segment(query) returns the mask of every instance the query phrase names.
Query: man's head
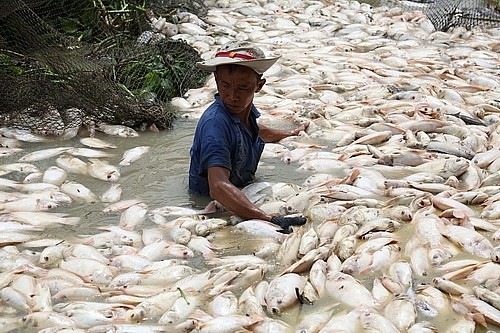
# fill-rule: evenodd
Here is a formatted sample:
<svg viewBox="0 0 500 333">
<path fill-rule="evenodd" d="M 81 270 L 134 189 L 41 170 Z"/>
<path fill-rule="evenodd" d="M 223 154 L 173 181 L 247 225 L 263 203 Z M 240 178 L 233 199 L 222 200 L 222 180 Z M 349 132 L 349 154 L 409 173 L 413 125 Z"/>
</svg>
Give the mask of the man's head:
<svg viewBox="0 0 500 333">
<path fill-rule="evenodd" d="M 244 66 L 252 69 L 258 74 L 262 74 L 272 66 L 280 57 L 266 57 L 263 51 L 256 46 L 247 43 L 233 42 L 224 45 L 217 51 L 214 58 L 197 63 L 197 67 L 207 71 L 214 72 L 218 66 L 230 64 Z"/>
<path fill-rule="evenodd" d="M 260 91 L 265 84 L 266 80 L 262 78 L 262 74 L 258 74 L 251 68 L 237 64 L 226 64 L 217 66 L 214 75 L 219 95 L 229 113 L 241 115 L 243 119 L 247 116 L 254 98 L 254 94 Z"/>
</svg>

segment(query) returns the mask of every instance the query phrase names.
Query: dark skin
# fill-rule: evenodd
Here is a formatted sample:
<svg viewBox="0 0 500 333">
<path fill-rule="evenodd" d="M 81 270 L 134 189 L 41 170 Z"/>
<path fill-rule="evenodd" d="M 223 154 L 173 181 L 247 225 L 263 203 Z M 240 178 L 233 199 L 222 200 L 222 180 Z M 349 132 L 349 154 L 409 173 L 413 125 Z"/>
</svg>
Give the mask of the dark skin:
<svg viewBox="0 0 500 333">
<path fill-rule="evenodd" d="M 236 66 L 222 65 L 217 67 L 214 73 L 217 87 L 219 95 L 227 110 L 234 115 L 238 115 L 242 123 L 252 132 L 249 120 L 249 116 L 255 93 L 259 92 L 267 81 L 250 68 L 242 66 Z M 267 221 L 271 220 L 272 216 L 264 212 L 252 203 L 241 190 L 232 184 L 229 180 L 230 170 L 223 167 L 210 167 L 208 170 L 208 179 L 210 191 L 210 197 L 218 202 L 228 210 L 244 219 L 259 219 Z M 297 135 L 302 131 L 307 129 L 308 124 L 303 124 L 292 130 L 283 130 L 273 129 L 258 123 L 260 137 L 266 142 L 276 142 L 289 136 Z"/>
</svg>

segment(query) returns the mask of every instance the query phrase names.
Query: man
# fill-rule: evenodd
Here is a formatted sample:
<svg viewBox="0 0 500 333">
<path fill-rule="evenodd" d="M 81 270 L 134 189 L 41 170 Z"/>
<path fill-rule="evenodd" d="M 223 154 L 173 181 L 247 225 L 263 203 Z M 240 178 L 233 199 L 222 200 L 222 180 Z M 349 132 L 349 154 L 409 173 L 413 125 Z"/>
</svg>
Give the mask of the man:
<svg viewBox="0 0 500 333">
<path fill-rule="evenodd" d="M 226 209 L 244 219 L 260 219 L 280 225 L 285 232 L 289 232 L 289 226 L 304 224 L 306 220 L 301 216 L 288 217 L 272 216 L 262 211 L 250 201 L 240 189 L 254 181 L 256 169 L 266 142 L 276 142 L 288 136 L 296 135 L 308 127 L 304 124 L 292 130 L 280 130 L 268 128 L 256 122 L 260 114 L 253 104 L 254 95 L 261 90 L 266 81 L 262 76 L 280 57 L 267 58 L 261 49 L 254 46 L 235 43 L 231 43 L 222 47 L 212 59 L 197 63 L 198 68 L 214 73 L 218 92 L 215 96 L 215 101 L 205 111 L 199 120 L 195 133 L 190 153 L 191 159 L 189 174 L 189 192 L 196 195 L 209 196 L 218 202 Z"/>
</svg>

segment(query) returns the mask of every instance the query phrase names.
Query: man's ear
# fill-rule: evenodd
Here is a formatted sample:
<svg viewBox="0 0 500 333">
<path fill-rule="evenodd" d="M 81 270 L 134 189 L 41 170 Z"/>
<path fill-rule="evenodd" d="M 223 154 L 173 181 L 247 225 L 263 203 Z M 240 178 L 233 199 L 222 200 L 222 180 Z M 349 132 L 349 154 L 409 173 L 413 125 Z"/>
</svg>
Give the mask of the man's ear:
<svg viewBox="0 0 500 333">
<path fill-rule="evenodd" d="M 262 79 L 259 79 L 256 90 L 255 91 L 256 93 L 260 91 L 266 82 L 266 79 L 264 78 L 260 78 Z"/>
</svg>

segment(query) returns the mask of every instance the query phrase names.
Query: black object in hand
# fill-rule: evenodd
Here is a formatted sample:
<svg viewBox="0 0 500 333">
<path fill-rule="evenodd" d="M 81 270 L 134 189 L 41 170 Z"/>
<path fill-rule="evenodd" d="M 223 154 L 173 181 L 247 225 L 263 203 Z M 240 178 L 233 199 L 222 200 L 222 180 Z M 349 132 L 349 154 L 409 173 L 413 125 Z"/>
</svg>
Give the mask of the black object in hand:
<svg viewBox="0 0 500 333">
<path fill-rule="evenodd" d="M 271 222 L 279 226 L 283 229 L 283 233 L 290 233 L 291 231 L 290 227 L 293 226 L 304 225 L 306 222 L 306 218 L 303 216 L 298 215 L 300 216 L 275 216 L 271 218 Z"/>
</svg>

